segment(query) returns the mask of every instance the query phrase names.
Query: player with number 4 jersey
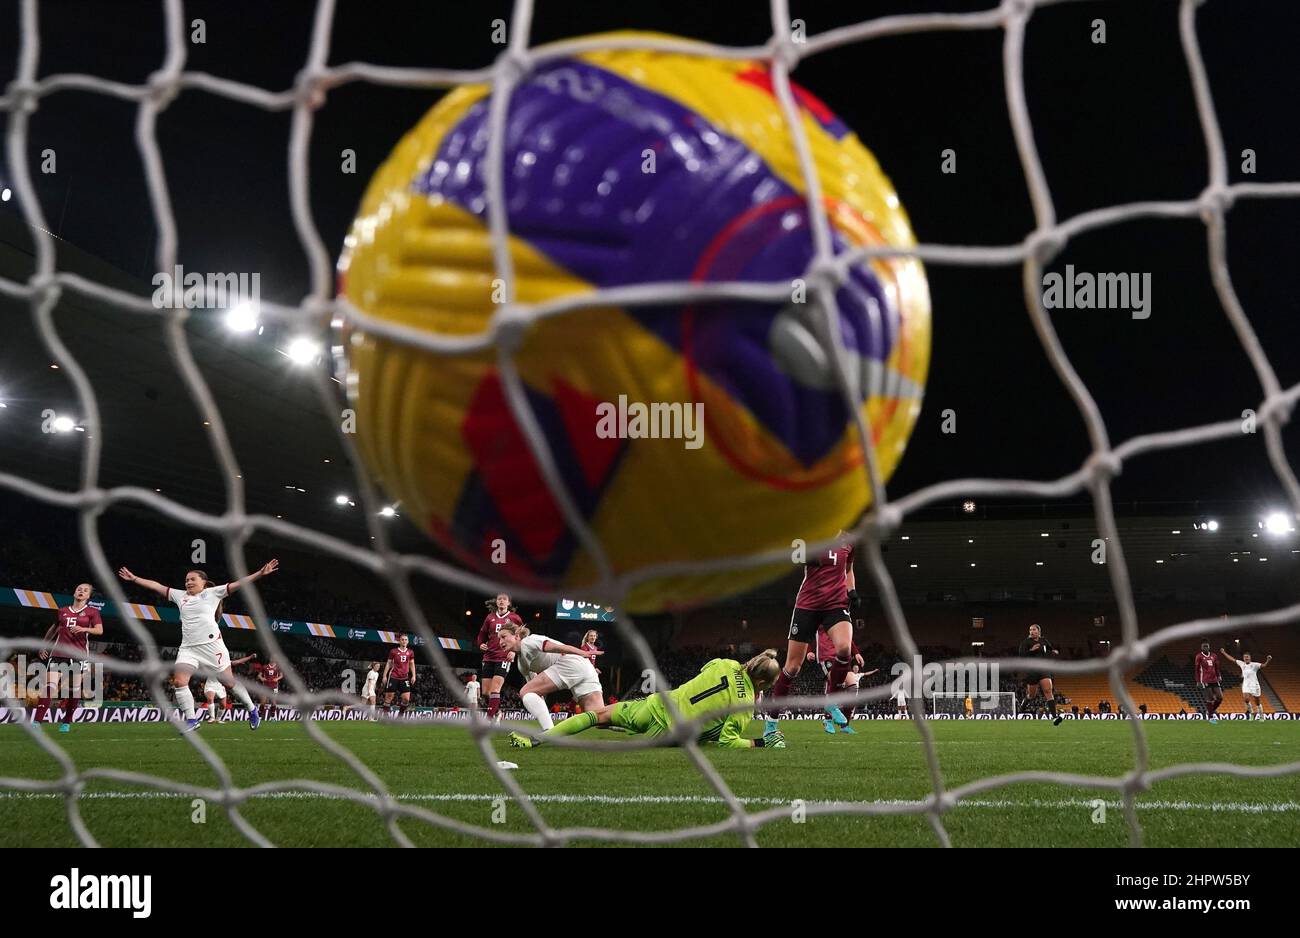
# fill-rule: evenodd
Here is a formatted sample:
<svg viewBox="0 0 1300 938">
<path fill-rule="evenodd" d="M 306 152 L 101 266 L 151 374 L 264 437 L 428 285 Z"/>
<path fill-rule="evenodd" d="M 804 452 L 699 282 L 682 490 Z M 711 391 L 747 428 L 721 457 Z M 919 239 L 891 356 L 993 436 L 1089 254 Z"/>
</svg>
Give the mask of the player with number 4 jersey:
<svg viewBox="0 0 1300 938">
<path fill-rule="evenodd" d="M 774 683 L 770 697 L 774 699 L 788 695 L 809 650 L 809 644 L 818 641 L 818 635 L 824 633 L 829 638 L 833 651 L 827 676 L 830 687 L 840 688 L 852 667 L 852 622 L 850 610 L 860 604 L 853 567 L 854 548 L 846 532 L 840 530 L 836 537 L 836 546 L 807 557 L 804 578 L 797 596 L 790 624 L 785 664 Z M 768 719 L 768 730 L 774 728 L 776 721 Z"/>
<path fill-rule="evenodd" d="M 743 735 L 753 719 L 751 709 L 727 713 L 734 707 L 752 708 L 756 693 L 771 686 L 780 670 L 776 650 L 767 650 L 743 664 L 731 659 L 715 659 L 707 663 L 697 676 L 676 689 L 639 700 L 623 701 L 572 716 L 542 734 L 536 741 L 517 733 L 510 734 L 510 744 L 517 748 L 532 748 L 549 738 L 576 734 L 597 725 L 614 725 L 636 735 L 659 736 L 669 733 L 674 721 L 669 702 L 678 720 L 698 720 L 697 742 L 728 748 L 786 748 L 783 735 L 774 729 L 756 740 Z"/>
</svg>

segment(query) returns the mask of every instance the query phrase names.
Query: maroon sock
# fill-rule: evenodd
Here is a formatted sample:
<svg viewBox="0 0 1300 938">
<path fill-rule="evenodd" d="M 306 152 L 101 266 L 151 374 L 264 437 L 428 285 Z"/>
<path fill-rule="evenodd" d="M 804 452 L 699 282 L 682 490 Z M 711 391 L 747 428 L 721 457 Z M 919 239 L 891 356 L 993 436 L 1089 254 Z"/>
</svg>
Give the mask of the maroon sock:
<svg viewBox="0 0 1300 938">
<path fill-rule="evenodd" d="M 405 714 L 409 706 L 409 702 L 404 701 L 400 703 L 399 710 L 399 714 Z"/>
<path fill-rule="evenodd" d="M 842 689 L 845 679 L 851 668 L 851 661 L 848 659 L 841 659 L 837 657 L 832 664 L 830 670 L 827 681 L 828 687 L 832 688 L 837 692 Z"/>
<path fill-rule="evenodd" d="M 32 710 L 32 722 L 40 722 L 48 709 L 49 703 L 48 698 L 44 697 L 39 697 Z"/>
<path fill-rule="evenodd" d="M 489 719 L 494 719 L 498 713 L 500 708 L 500 698 L 499 694 L 490 694 L 488 704 L 487 715 Z"/>
<path fill-rule="evenodd" d="M 789 692 L 793 681 L 793 677 L 789 675 L 782 669 L 772 688 L 771 695 L 773 699 L 789 696 Z"/>
<path fill-rule="evenodd" d="M 77 707 L 77 702 L 75 698 L 69 697 L 64 700 L 65 712 L 64 723 L 70 723 L 74 721 L 75 714 Z"/>
</svg>

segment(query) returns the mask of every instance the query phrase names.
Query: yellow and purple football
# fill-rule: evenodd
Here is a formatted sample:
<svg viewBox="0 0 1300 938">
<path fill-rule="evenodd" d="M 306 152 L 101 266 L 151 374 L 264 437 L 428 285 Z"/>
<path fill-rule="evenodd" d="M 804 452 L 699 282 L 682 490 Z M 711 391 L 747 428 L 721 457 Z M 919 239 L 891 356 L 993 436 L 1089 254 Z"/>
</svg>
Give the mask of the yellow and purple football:
<svg viewBox="0 0 1300 938">
<path fill-rule="evenodd" d="M 528 399 L 575 506 L 600 541 L 616 574 L 630 576 L 663 564 L 739 557 L 827 537 L 859 516 L 871 501 L 859 438 L 816 332 L 816 296 L 799 288 L 814 253 L 806 195 L 794 148 L 765 64 L 675 53 L 612 49 L 546 61 L 525 77 L 510 97 L 504 144 L 504 188 L 517 302 L 528 304 L 644 283 L 744 281 L 786 284 L 791 298 L 771 303 L 734 300 L 583 309 L 539 319 L 529 326 L 514 356 Z M 579 593 L 598 579 L 593 561 L 566 523 L 506 399 L 496 351 L 444 356 L 397 341 L 346 321 L 342 360 L 362 457 L 379 486 L 447 551 L 493 580 Z M 397 146 L 370 184 L 339 261 L 340 292 L 368 317 L 431 335 L 465 337 L 485 333 L 501 299 L 488 227 L 486 173 L 490 87 L 475 85 L 448 93 Z M 885 477 L 897 466 L 919 411 L 929 358 L 930 308 L 926 276 L 918 260 L 894 258 L 855 264 L 837 291 L 839 349 Z M 911 246 L 914 236 L 893 188 L 859 138 L 809 92 L 795 89 L 838 253 L 863 245 Z M 633 586 L 624 605 L 634 613 L 690 605 L 744 590 L 791 568 L 784 566 L 652 577 Z M 674 434 L 664 439 L 653 420 L 675 414 Z"/>
</svg>

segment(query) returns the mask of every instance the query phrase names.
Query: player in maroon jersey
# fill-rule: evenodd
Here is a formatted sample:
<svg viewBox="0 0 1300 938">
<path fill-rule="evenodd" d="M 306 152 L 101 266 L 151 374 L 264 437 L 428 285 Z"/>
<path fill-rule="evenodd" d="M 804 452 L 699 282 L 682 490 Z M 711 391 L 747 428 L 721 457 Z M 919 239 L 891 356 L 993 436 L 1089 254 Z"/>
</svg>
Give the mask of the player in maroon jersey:
<svg viewBox="0 0 1300 938">
<path fill-rule="evenodd" d="M 501 647 L 497 633 L 504 624 L 511 624 L 522 627 L 524 622 L 516 612 L 507 593 L 501 593 L 486 603 L 488 611 L 478 634 L 477 644 L 483 655 L 481 693 L 487 696 L 487 717 L 499 722 L 500 694 L 514 654 L 507 652 Z"/>
<path fill-rule="evenodd" d="M 596 655 L 600 650 L 597 644 L 599 637 L 597 630 L 591 629 L 585 633 L 580 644 L 581 649 L 585 652 L 593 653 L 590 659 L 594 666 L 596 663 Z M 597 674 L 601 673 L 599 668 L 596 668 Z"/>
<path fill-rule="evenodd" d="M 68 732 L 83 692 L 83 675 L 89 668 L 88 635 L 103 635 L 103 623 L 98 609 L 88 605 L 94 589 L 90 583 L 81 583 L 74 590 L 72 603 L 59 609 L 54 623 L 46 633 L 45 640 L 50 646 L 40 653 L 40 657 L 47 665 L 46 696 L 40 699 L 33 715 L 34 720 L 39 720 L 48 713 L 54 701 L 59 700 L 57 707 L 65 714 L 59 732 Z M 66 693 L 60 696 L 61 676 L 66 676 Z"/>
<path fill-rule="evenodd" d="M 400 694 L 400 706 L 399 713 L 404 714 L 409 706 L 411 692 L 416 680 L 415 651 L 408 646 L 409 636 L 404 633 L 400 636 L 398 647 L 391 650 L 385 666 L 382 681 L 384 688 L 384 704 L 385 712 L 390 712 L 395 693 Z"/>
<path fill-rule="evenodd" d="M 273 660 L 265 664 L 257 663 L 252 664 L 251 669 L 257 680 L 265 689 L 260 696 L 266 697 L 264 701 L 258 701 L 258 708 L 265 707 L 267 720 L 279 711 L 276 701 L 280 684 L 284 677 L 284 673 Z"/>
<path fill-rule="evenodd" d="M 1198 687 L 1202 690 L 1206 704 L 1206 716 L 1210 723 L 1217 723 L 1217 711 L 1223 701 L 1223 696 L 1218 657 L 1211 650 L 1211 644 L 1207 639 L 1201 643 L 1200 650 L 1194 657 L 1195 679 Z"/>
<path fill-rule="evenodd" d="M 850 609 L 860 605 L 853 567 L 854 550 L 845 532 L 841 529 L 837 534 L 835 547 L 807 559 L 803 581 L 797 595 L 789 629 L 786 662 L 771 691 L 772 699 L 787 696 L 809 650 L 809 643 L 815 641 L 819 632 L 826 632 L 835 651 L 827 676 L 829 686 L 841 687 L 852 667 L 852 628 Z M 834 721 L 847 726 L 847 719 Z M 774 722 L 770 713 L 767 722 Z"/>
<path fill-rule="evenodd" d="M 878 669 L 867 672 L 862 672 L 865 662 L 860 650 L 850 635 L 852 664 L 850 671 L 840 685 L 832 685 L 830 674 L 836 656 L 834 643 L 826 632 L 818 630 L 816 651 L 808 653 L 807 660 L 818 663 L 826 678 L 824 693 L 828 695 L 852 688 L 856 691 L 860 679 L 877 673 Z M 834 735 L 838 726 L 839 731 L 850 734 L 856 733 L 851 724 L 856 708 L 850 705 L 847 714 L 839 707 L 827 704 L 825 710 L 829 717 L 824 723 L 826 732 Z"/>
</svg>

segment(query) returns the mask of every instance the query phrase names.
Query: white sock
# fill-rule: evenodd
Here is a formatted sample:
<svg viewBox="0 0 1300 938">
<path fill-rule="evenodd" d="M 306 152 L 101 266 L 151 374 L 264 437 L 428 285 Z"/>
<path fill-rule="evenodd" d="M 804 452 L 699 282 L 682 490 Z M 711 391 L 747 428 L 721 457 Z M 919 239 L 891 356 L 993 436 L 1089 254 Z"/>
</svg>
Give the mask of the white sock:
<svg viewBox="0 0 1300 938">
<path fill-rule="evenodd" d="M 554 724 L 542 697 L 534 693 L 524 694 L 522 700 L 523 704 L 528 711 L 539 723 L 544 731 L 552 729 Z"/>
<path fill-rule="evenodd" d="M 250 711 L 254 708 L 254 704 L 247 690 L 242 685 L 234 685 L 230 690 L 238 701 Z"/>
<path fill-rule="evenodd" d="M 215 722 L 217 718 L 216 701 L 210 701 L 207 706 L 210 720 Z"/>
<path fill-rule="evenodd" d="M 195 710 L 194 699 L 190 690 L 187 685 L 186 687 L 177 687 L 174 692 L 175 701 L 184 714 L 187 720 L 191 720 L 195 719 Z"/>
</svg>

